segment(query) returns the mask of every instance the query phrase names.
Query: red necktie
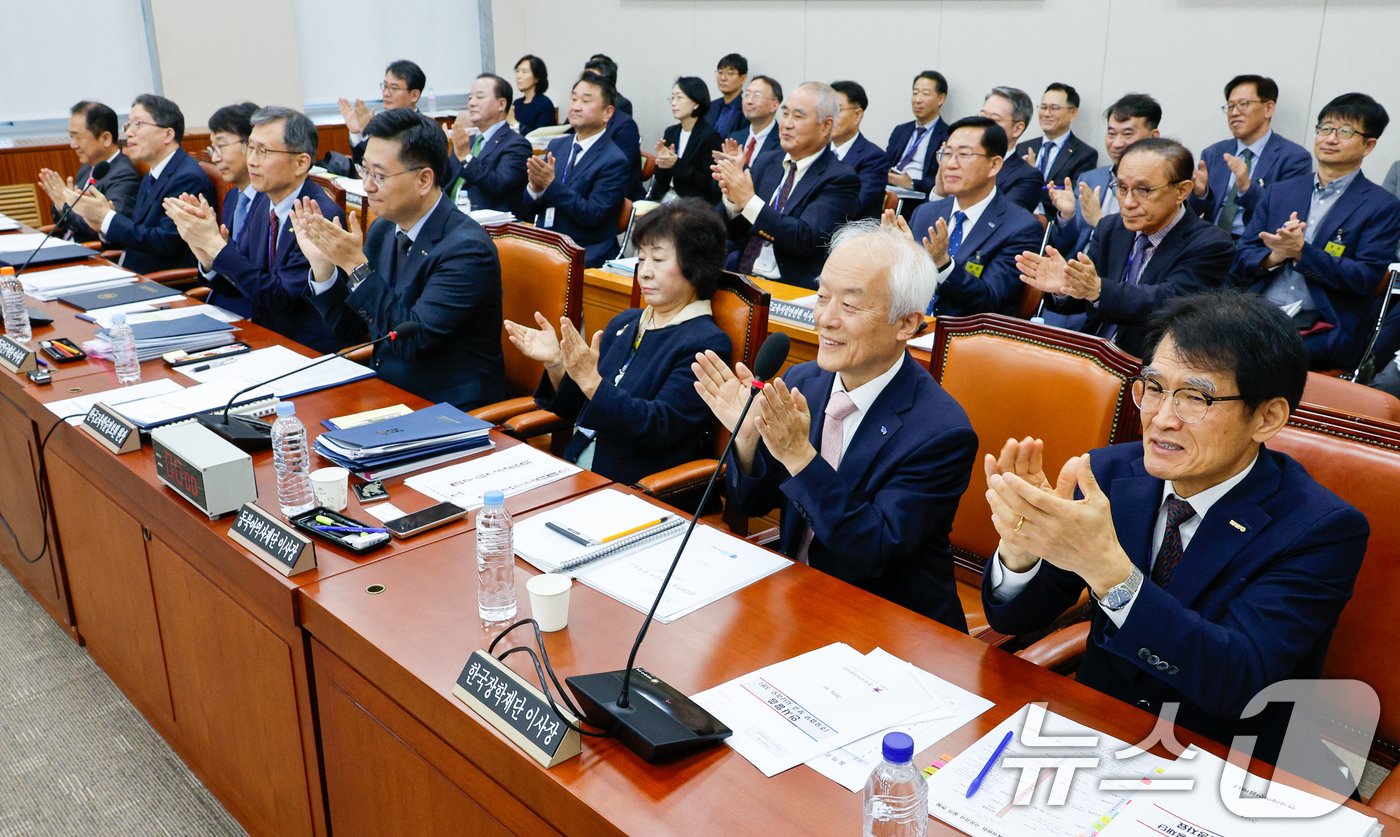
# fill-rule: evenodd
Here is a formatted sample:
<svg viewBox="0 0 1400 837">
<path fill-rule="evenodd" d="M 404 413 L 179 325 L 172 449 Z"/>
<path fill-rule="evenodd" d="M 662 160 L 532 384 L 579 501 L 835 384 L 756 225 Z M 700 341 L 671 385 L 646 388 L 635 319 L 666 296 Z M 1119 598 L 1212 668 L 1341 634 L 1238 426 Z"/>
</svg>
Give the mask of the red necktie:
<svg viewBox="0 0 1400 837">
<path fill-rule="evenodd" d="M 273 270 L 276 259 L 276 250 L 278 234 L 278 219 L 275 210 L 270 210 L 270 220 L 267 253 L 267 268 L 270 274 Z"/>
<path fill-rule="evenodd" d="M 1167 499 L 1167 520 L 1162 544 L 1152 566 L 1152 579 L 1158 586 L 1167 587 L 1184 552 L 1180 530 L 1180 526 L 1195 515 L 1195 511 L 1190 504 L 1170 494 Z"/>
<path fill-rule="evenodd" d="M 746 144 L 745 151 L 744 164 L 746 168 L 750 165 L 752 155 L 756 145 L 756 141 L 752 134 L 751 135 Z"/>
</svg>

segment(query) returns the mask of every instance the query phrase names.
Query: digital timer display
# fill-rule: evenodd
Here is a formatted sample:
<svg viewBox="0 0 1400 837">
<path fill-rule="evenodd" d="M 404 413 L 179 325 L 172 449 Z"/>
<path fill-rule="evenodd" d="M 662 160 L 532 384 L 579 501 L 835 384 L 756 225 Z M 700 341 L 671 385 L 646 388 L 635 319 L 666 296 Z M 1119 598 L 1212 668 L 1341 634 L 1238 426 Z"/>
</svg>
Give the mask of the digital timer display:
<svg viewBox="0 0 1400 837">
<path fill-rule="evenodd" d="M 171 487 L 197 506 L 207 511 L 207 502 L 203 474 L 172 452 L 157 442 L 153 442 L 153 451 L 156 464 L 157 475 Z"/>
</svg>

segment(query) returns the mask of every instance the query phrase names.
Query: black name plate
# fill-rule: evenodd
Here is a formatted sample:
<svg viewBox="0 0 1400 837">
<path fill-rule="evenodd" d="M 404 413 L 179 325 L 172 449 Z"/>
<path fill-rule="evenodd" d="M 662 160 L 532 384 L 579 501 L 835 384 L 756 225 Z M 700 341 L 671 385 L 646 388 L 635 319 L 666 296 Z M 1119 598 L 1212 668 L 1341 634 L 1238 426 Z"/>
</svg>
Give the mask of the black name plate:
<svg viewBox="0 0 1400 837">
<path fill-rule="evenodd" d="M 230 537 L 246 547 L 260 558 L 283 574 L 289 576 L 315 568 L 316 564 L 314 544 L 307 538 L 297 532 L 288 524 L 252 503 L 245 503 L 240 509 L 229 533 Z"/>
<path fill-rule="evenodd" d="M 129 453 L 141 449 L 141 439 L 137 427 L 107 406 L 101 403 L 92 406 L 80 427 L 105 447 L 117 454 Z"/>
<path fill-rule="evenodd" d="M 37 357 L 35 351 L 27 345 L 16 341 L 7 336 L 0 336 L 0 364 L 9 371 L 17 373 L 26 373 L 37 369 Z"/>
<path fill-rule="evenodd" d="M 580 734 L 562 719 L 550 706 L 543 694 L 502 663 L 479 649 L 473 653 L 456 681 L 453 693 L 501 732 L 546 767 L 552 767 L 582 752 Z M 568 721 L 576 724 L 577 720 L 562 709 Z"/>
</svg>

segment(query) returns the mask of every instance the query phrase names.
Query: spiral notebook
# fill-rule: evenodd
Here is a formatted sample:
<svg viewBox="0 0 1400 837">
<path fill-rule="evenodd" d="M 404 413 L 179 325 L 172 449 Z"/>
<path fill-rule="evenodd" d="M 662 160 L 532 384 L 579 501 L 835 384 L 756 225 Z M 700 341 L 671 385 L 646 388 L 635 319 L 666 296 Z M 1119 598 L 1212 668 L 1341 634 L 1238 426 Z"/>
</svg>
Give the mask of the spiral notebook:
<svg viewBox="0 0 1400 837">
<path fill-rule="evenodd" d="M 523 559 L 541 571 L 570 574 L 596 562 L 681 535 L 687 520 L 637 497 L 611 489 L 604 489 L 557 508 L 530 517 L 514 527 L 515 551 Z"/>
</svg>

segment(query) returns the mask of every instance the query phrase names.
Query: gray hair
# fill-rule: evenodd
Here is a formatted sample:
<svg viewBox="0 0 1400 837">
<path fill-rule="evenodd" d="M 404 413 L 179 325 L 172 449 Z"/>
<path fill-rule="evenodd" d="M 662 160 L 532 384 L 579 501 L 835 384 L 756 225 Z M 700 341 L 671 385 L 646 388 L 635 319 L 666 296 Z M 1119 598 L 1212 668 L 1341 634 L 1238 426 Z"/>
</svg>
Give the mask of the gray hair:
<svg viewBox="0 0 1400 837">
<path fill-rule="evenodd" d="M 1017 88 L 1005 86 L 996 86 L 984 98 L 984 102 L 993 95 L 1008 99 L 1012 104 L 1012 121 L 1025 123 L 1028 127 L 1034 112 L 1034 105 L 1028 94 Z"/>
<path fill-rule="evenodd" d="M 830 119 L 834 121 L 839 111 L 839 102 L 835 90 L 828 84 L 818 81 L 808 81 L 798 85 L 797 90 L 805 89 L 813 92 L 816 97 L 816 115 L 819 121 Z"/>
<path fill-rule="evenodd" d="M 893 323 L 910 313 L 923 314 L 935 291 L 937 270 L 924 249 L 907 234 L 895 227 L 882 226 L 878 219 L 862 219 L 843 224 L 832 235 L 828 249 L 831 254 L 848 243 L 860 241 L 866 245 L 871 261 L 888 267 L 890 304 L 887 321 Z"/>
<path fill-rule="evenodd" d="M 305 115 L 299 111 L 284 106 L 265 106 L 256 111 L 251 118 L 251 123 L 254 127 L 284 119 L 283 141 L 289 151 L 295 153 L 306 153 L 315 158 L 319 144 L 318 132 L 314 123 Z"/>
</svg>

